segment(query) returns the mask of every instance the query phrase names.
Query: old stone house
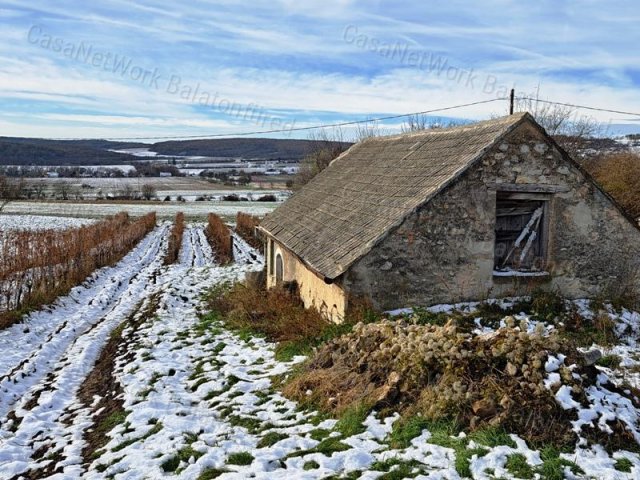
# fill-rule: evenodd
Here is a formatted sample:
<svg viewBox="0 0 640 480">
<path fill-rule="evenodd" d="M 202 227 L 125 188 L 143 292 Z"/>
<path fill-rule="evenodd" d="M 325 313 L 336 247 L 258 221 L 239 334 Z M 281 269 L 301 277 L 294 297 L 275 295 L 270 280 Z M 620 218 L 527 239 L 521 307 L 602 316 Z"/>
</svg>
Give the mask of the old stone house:
<svg viewBox="0 0 640 480">
<path fill-rule="evenodd" d="M 638 288 L 637 274 L 640 251 L 640 231 L 609 196 L 599 188 L 579 164 L 569 157 L 527 112 L 458 127 L 367 139 L 351 147 L 291 198 L 264 219 L 259 227 L 266 238 L 267 286 L 296 280 L 304 305 L 317 307 L 336 322 L 343 318 L 350 299 L 368 298 L 381 310 L 525 294 L 536 288 L 553 289 L 570 298 L 588 297 L 615 289 Z"/>
</svg>

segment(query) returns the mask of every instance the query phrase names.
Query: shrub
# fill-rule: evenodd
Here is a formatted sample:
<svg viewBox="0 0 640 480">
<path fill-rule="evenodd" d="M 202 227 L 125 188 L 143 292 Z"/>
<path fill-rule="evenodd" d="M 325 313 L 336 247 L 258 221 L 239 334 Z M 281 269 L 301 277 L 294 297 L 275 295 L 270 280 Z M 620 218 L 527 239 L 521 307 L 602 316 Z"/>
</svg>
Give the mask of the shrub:
<svg viewBox="0 0 640 480">
<path fill-rule="evenodd" d="M 300 300 L 284 289 L 276 288 L 265 290 L 249 288 L 239 283 L 229 288 L 214 290 L 208 298 L 208 307 L 223 316 L 227 324 L 236 329 L 249 329 L 267 337 L 270 341 L 285 342 L 318 337 L 329 324 L 316 309 L 305 309 Z"/>
<path fill-rule="evenodd" d="M 640 155 L 627 152 L 622 153 L 615 153 L 598 158 L 590 162 L 586 166 L 593 176 L 602 186 L 625 210 L 629 215 L 635 218 L 640 217 Z"/>
<path fill-rule="evenodd" d="M 7 311 L 0 313 L 0 329 L 19 320 L 21 312 L 50 302 L 84 280 L 93 270 L 116 263 L 156 226 L 156 213 L 147 214 L 133 222 L 126 213 L 119 213 L 100 222 L 78 228 L 61 231 L 0 231 L 0 293 Z"/>
<path fill-rule="evenodd" d="M 222 317 L 228 326 L 239 331 L 249 331 L 263 335 L 271 341 L 279 343 L 276 350 L 277 357 L 282 360 L 288 360 L 297 355 L 308 354 L 315 347 L 335 337 L 349 332 L 355 323 L 372 321 L 378 318 L 365 308 L 359 308 L 348 311 L 346 320 L 341 324 L 335 324 L 327 320 L 315 309 L 306 309 L 295 292 L 291 292 L 282 288 L 274 288 L 267 290 L 241 284 L 236 284 L 232 286 L 219 287 L 211 291 L 207 299 L 208 309 L 213 311 L 217 316 Z"/>
<path fill-rule="evenodd" d="M 178 256 L 182 242 L 185 225 L 184 214 L 179 211 L 176 215 L 173 227 L 170 233 L 167 251 L 164 260 L 164 265 L 169 265 L 174 263 L 178 260 Z"/>
<path fill-rule="evenodd" d="M 217 260 L 220 264 L 227 264 L 233 261 L 233 246 L 231 233 L 228 227 L 218 215 L 211 213 L 208 216 L 208 223 L 205 229 L 205 234 L 212 248 Z"/>
<path fill-rule="evenodd" d="M 277 197 L 273 194 L 267 194 L 259 197 L 256 201 L 261 202 L 275 202 L 277 201 Z"/>
<path fill-rule="evenodd" d="M 256 237 L 255 228 L 259 225 L 260 221 L 258 217 L 238 211 L 236 219 L 236 231 L 251 247 L 258 249 L 262 249 L 262 242 Z"/>
</svg>

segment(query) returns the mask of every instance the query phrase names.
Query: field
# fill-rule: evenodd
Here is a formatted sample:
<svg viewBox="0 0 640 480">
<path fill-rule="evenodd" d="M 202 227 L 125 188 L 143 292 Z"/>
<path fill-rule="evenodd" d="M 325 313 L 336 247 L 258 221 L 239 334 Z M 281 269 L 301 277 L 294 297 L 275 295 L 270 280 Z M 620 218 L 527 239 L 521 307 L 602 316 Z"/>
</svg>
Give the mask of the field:
<svg viewBox="0 0 640 480">
<path fill-rule="evenodd" d="M 86 200 L 94 199 L 98 196 L 107 197 L 111 195 L 116 196 L 127 190 L 134 192 L 141 192 L 144 185 L 152 185 L 155 189 L 155 195 L 162 200 L 169 195 L 173 199 L 180 195 L 187 200 L 194 200 L 199 196 L 208 196 L 215 199 L 230 193 L 234 193 L 254 199 L 267 194 L 274 194 L 280 197 L 284 195 L 286 188 L 281 177 L 258 177 L 256 182 L 245 187 L 229 186 L 219 183 L 214 183 L 198 177 L 186 176 L 184 177 L 159 177 L 113 178 L 29 178 L 25 179 L 27 186 L 41 191 L 48 197 L 60 194 L 60 184 L 66 185 L 70 199 L 80 195 Z"/>
<path fill-rule="evenodd" d="M 0 215 L 0 231 L 13 230 L 45 230 L 49 229 L 60 230 L 86 225 L 93 223 L 95 220 L 84 218 L 62 217 L 35 215 Z"/>
<path fill-rule="evenodd" d="M 147 202 L 143 201 L 91 202 L 78 201 L 56 202 L 32 201 L 15 201 L 6 205 L 2 212 L 7 218 L 10 214 L 23 215 L 29 215 L 36 211 L 39 215 L 87 218 L 101 218 L 115 214 L 121 211 L 126 211 L 133 216 L 140 216 L 155 211 L 160 219 L 173 219 L 178 212 L 184 212 L 188 220 L 204 221 L 210 212 L 216 213 L 229 221 L 235 220 L 236 212 L 240 211 L 254 215 L 263 216 L 275 209 L 278 204 L 270 202 L 217 202 L 213 201 L 201 202 Z"/>
<path fill-rule="evenodd" d="M 0 479 L 39 478 L 134 479 L 155 478 L 210 479 L 278 478 L 453 479 L 534 478 L 534 472 L 553 472 L 538 478 L 639 478 L 640 458 L 636 452 L 620 450 L 612 454 L 597 448 L 578 448 L 564 452 L 537 449 L 518 436 L 495 432 L 490 436 L 455 434 L 445 425 L 427 427 L 421 419 L 407 425 L 393 412 L 381 416 L 355 409 L 338 418 L 306 408 L 279 393 L 276 379 L 293 373 L 305 358 L 297 354 L 286 358 L 276 354 L 276 345 L 249 331 L 230 330 L 219 316 L 207 312 L 204 294 L 263 268 L 263 257 L 234 233 L 233 262 L 219 266 L 202 223 L 186 223 L 176 263 L 165 265 L 172 223 L 163 221 L 117 263 L 95 271 L 82 283 L 48 307 L 29 313 L 21 322 L 0 331 L 0 467 Z M 617 418 L 638 426 L 638 411 L 615 393 L 594 389 L 593 412 L 581 411 L 580 418 Z M 639 361 L 634 340 L 609 348 L 604 353 L 618 356 L 627 368 L 625 379 L 637 383 Z M 629 312 L 614 317 L 634 335 L 640 334 L 640 315 Z M 562 358 L 549 358 L 545 367 L 550 380 L 565 370 Z M 516 319 L 534 331 L 546 331 L 551 328 L 521 313 Z M 473 305 L 434 307 L 433 314 L 471 309 Z M 492 335 L 495 329 L 477 318 L 477 335 Z M 565 391 L 557 400 L 574 409 Z M 615 376 L 614 371 L 603 367 L 603 374 Z"/>
</svg>

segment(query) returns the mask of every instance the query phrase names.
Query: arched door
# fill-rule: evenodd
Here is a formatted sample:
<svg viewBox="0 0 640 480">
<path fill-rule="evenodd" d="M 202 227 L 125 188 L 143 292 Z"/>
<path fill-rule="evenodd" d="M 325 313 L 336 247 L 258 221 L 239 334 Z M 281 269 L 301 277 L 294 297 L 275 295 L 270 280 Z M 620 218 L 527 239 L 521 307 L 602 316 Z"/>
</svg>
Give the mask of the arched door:
<svg viewBox="0 0 640 480">
<path fill-rule="evenodd" d="M 278 284 L 282 284 L 283 280 L 283 260 L 281 255 L 277 253 L 276 258 L 276 283 Z"/>
</svg>

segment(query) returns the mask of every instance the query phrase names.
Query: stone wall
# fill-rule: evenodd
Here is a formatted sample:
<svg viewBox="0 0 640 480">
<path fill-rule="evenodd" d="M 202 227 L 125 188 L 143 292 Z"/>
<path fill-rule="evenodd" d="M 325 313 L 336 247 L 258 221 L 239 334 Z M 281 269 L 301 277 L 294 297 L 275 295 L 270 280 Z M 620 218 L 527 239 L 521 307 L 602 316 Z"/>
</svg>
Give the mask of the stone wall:
<svg viewBox="0 0 640 480">
<path fill-rule="evenodd" d="M 637 290 L 640 286 L 638 275 L 640 248 L 640 232 L 584 175 L 579 168 L 566 161 L 537 128 L 524 122 L 446 189 L 409 217 L 370 252 L 352 266 L 343 279 L 345 290 L 351 295 L 370 297 L 376 306 L 384 309 L 482 299 L 489 297 L 526 294 L 535 288 L 553 289 L 568 297 L 579 298 L 602 294 L 613 296 L 630 285 Z M 493 275 L 494 254 L 496 194 L 508 185 L 548 185 L 558 187 L 556 192 L 548 195 L 547 277 L 500 277 Z"/>
</svg>

